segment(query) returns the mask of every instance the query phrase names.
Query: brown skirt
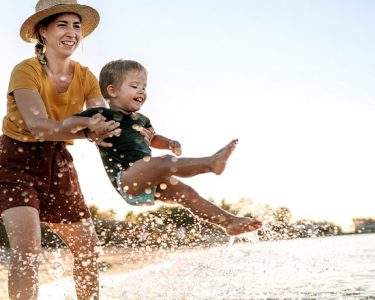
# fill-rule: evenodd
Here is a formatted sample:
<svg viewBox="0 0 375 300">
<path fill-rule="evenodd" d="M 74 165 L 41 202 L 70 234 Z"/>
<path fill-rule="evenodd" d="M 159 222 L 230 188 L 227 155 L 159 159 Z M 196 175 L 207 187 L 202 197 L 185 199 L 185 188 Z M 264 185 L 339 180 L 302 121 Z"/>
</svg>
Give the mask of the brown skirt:
<svg viewBox="0 0 375 300">
<path fill-rule="evenodd" d="M 15 140 L 5 135 L 0 137 L 0 214 L 7 209 L 20 206 L 30 206 L 38 209 L 41 221 L 52 223 L 73 223 L 90 217 L 89 211 L 85 203 L 80 187 L 76 171 L 73 165 L 73 158 L 66 148 L 65 142 L 32 142 L 26 143 Z"/>
</svg>

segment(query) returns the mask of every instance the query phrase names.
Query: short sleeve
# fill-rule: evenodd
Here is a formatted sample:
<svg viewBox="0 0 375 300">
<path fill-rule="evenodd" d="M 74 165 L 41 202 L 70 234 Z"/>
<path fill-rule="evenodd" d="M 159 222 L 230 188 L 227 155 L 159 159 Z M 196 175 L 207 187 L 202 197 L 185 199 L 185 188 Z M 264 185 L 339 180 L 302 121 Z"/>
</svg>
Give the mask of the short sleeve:
<svg viewBox="0 0 375 300">
<path fill-rule="evenodd" d="M 143 120 L 144 124 L 144 126 L 143 127 L 147 129 L 148 128 L 149 128 L 153 127 L 149 118 L 146 116 L 140 113 L 138 113 Z"/>
<path fill-rule="evenodd" d="M 20 89 L 29 89 L 33 90 L 38 91 L 40 87 L 40 83 L 39 79 L 41 70 L 37 70 L 33 65 L 23 62 L 15 66 L 11 74 L 8 89 L 8 95 L 12 94 L 15 90 Z"/>
<path fill-rule="evenodd" d="M 145 128 L 149 128 L 153 127 L 149 118 L 147 118 Z"/>
<path fill-rule="evenodd" d="M 86 83 L 85 81 L 86 90 L 85 88 L 86 93 L 85 98 L 86 101 L 102 96 L 97 78 L 95 76 L 90 70 L 87 70 Z"/>
</svg>

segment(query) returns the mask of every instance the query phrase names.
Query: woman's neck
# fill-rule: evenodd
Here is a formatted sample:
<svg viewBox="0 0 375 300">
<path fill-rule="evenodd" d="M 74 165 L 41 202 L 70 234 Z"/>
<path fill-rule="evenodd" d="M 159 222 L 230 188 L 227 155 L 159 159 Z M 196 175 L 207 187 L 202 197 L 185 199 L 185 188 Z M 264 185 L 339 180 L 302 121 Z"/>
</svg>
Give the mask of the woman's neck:
<svg viewBox="0 0 375 300">
<path fill-rule="evenodd" d="M 63 93 L 67 91 L 73 79 L 74 73 L 74 67 L 70 59 L 70 58 L 63 59 L 49 55 L 47 58 L 47 68 L 45 69 L 46 73 L 50 80 L 54 85 L 58 93 Z"/>
<path fill-rule="evenodd" d="M 68 76 L 72 74 L 73 72 L 73 67 L 70 58 L 66 58 L 64 59 L 51 55 L 46 55 L 47 57 L 47 64 L 49 71 L 50 72 L 51 72 L 50 76 Z"/>
</svg>

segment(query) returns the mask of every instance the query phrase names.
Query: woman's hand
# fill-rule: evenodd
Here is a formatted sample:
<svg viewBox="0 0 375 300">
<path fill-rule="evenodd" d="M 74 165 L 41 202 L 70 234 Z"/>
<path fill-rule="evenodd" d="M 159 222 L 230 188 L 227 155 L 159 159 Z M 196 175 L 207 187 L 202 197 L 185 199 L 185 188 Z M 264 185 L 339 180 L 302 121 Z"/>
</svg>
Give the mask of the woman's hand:
<svg viewBox="0 0 375 300">
<path fill-rule="evenodd" d="M 133 129 L 139 132 L 144 138 L 148 144 L 149 146 L 155 134 L 155 129 L 154 131 L 153 127 L 145 128 L 139 125 L 135 124 L 134 126 L 133 124 Z"/>
<path fill-rule="evenodd" d="M 117 127 L 120 127 L 120 123 L 113 120 L 107 121 L 105 117 L 100 114 L 95 114 L 90 120 L 88 126 L 89 131 L 86 133 L 88 138 L 90 139 L 98 145 L 104 147 L 112 147 L 112 144 L 104 141 L 107 137 L 118 136 L 121 134 L 121 129 Z"/>
<path fill-rule="evenodd" d="M 147 129 L 146 128 L 142 128 L 141 134 L 143 135 L 145 140 L 146 140 L 148 144 L 150 144 L 152 140 L 153 139 L 155 134 L 155 130 L 151 127 Z"/>
</svg>

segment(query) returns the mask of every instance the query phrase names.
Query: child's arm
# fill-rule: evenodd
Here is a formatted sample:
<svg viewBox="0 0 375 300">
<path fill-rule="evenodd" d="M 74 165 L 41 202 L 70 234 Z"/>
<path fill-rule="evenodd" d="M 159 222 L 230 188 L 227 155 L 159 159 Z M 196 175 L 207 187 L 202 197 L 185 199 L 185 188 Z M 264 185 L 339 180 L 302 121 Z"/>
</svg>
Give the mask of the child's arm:
<svg viewBox="0 0 375 300">
<path fill-rule="evenodd" d="M 151 141 L 150 146 L 154 148 L 161 149 L 168 149 L 172 151 L 175 155 L 180 156 L 182 153 L 181 145 L 178 141 L 170 139 L 160 135 L 154 135 L 153 139 Z"/>
</svg>

